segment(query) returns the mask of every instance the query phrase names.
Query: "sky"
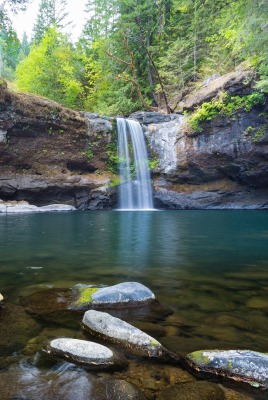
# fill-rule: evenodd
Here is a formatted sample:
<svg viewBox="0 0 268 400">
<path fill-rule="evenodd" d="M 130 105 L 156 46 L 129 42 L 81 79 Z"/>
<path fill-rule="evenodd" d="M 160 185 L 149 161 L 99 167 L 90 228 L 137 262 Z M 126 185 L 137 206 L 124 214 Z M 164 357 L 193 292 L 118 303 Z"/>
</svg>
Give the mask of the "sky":
<svg viewBox="0 0 268 400">
<path fill-rule="evenodd" d="M 39 6 L 41 0 L 31 0 L 25 12 L 19 12 L 15 15 L 11 13 L 9 14 L 14 29 L 17 33 L 19 38 L 22 39 L 23 33 L 25 31 L 27 35 L 28 39 L 30 39 L 32 34 L 32 30 L 35 22 Z M 77 41 L 76 40 L 81 32 L 85 21 L 85 14 L 84 12 L 86 0 L 67 0 L 68 6 L 67 10 L 69 13 L 69 20 L 74 22 L 68 27 L 68 33 L 72 33 L 71 34 L 73 41 Z"/>
</svg>

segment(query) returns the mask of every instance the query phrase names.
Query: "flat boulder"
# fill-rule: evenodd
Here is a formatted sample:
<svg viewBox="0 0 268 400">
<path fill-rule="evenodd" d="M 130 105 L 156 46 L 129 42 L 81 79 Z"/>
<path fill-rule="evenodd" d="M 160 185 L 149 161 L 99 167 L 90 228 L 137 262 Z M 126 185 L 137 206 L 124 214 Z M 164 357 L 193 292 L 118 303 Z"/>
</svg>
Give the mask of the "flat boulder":
<svg viewBox="0 0 268 400">
<path fill-rule="evenodd" d="M 59 338 L 51 341 L 46 349 L 47 353 L 53 356 L 59 357 L 64 359 L 69 362 L 84 366 L 91 369 L 95 370 L 110 369 L 120 369 L 126 365 L 126 361 L 121 357 L 117 355 L 110 349 L 102 345 L 84 340 L 75 339 L 67 338 Z"/>
<path fill-rule="evenodd" d="M 73 301 L 68 308 L 72 310 L 84 310 L 92 308 L 96 309 L 101 308 L 127 307 L 145 305 L 155 300 L 155 296 L 151 290 L 142 284 L 135 282 L 125 282 L 113 286 L 105 287 L 95 287 L 83 285 L 78 285 L 73 288 Z"/>
<path fill-rule="evenodd" d="M 167 356 L 167 350 L 155 339 L 139 329 L 128 323 L 107 313 L 94 310 L 89 310 L 84 315 L 82 323 L 83 328 L 89 333 L 102 339 L 110 342 L 119 344 L 123 347 L 128 349 L 132 353 L 146 357 L 156 357 L 158 358 Z"/>
<path fill-rule="evenodd" d="M 230 378 L 237 381 L 248 383 L 254 387 L 268 388 L 268 354 L 256 352 L 248 350 L 230 350 L 226 351 L 216 350 L 206 350 L 204 351 L 198 351 L 191 353 L 186 356 L 186 360 L 191 367 L 198 371 L 211 373 L 217 375 L 219 375 Z"/>
<path fill-rule="evenodd" d="M 30 204 L 26 201 L 9 201 L 3 202 L 5 201 L 0 200 L 0 213 L 36 213 L 49 212 L 68 211 L 72 211 L 76 210 L 76 208 L 70 205 L 62 204 L 53 204 L 45 206 L 38 207 L 38 206 Z"/>
</svg>

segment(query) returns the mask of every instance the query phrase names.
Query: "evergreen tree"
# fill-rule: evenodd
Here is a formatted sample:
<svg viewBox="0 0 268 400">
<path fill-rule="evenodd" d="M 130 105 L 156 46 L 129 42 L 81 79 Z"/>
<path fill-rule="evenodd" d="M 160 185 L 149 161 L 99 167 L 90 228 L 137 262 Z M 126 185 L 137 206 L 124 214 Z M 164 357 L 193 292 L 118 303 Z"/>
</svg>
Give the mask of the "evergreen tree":
<svg viewBox="0 0 268 400">
<path fill-rule="evenodd" d="M 66 8 L 67 0 L 41 0 L 37 17 L 34 27 L 33 31 L 34 35 L 33 40 L 37 45 L 39 43 L 48 29 L 54 26 L 56 28 L 60 30 L 64 28 L 70 24 L 70 22 L 65 22 L 66 18 L 68 14 L 65 10 Z"/>
</svg>

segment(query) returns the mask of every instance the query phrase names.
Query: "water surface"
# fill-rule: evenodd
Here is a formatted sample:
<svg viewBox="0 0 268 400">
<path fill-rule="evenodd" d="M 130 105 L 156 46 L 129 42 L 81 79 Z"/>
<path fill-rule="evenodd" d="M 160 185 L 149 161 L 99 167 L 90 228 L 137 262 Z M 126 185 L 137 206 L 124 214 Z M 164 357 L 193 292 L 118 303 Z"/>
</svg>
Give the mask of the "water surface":
<svg viewBox="0 0 268 400">
<path fill-rule="evenodd" d="M 148 321 L 136 321 L 138 326 L 162 341 L 164 345 L 175 351 L 183 353 L 206 348 L 245 348 L 268 352 L 268 213 L 253 211 L 180 211 L 134 212 L 99 211 L 92 212 L 58 213 L 14 215 L 0 215 L 0 251 L 1 291 L 10 302 L 19 302 L 19 297 L 47 287 L 71 287 L 77 283 L 100 284 L 110 285 L 125 281 L 137 281 L 151 287 L 160 303 L 172 309 L 173 315 Z"/>
</svg>

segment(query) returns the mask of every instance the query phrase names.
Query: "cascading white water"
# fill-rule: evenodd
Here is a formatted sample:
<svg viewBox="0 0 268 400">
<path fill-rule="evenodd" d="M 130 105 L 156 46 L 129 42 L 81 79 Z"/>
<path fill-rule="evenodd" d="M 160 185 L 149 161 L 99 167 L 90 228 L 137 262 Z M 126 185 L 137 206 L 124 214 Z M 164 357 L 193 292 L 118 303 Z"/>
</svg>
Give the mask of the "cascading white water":
<svg viewBox="0 0 268 400">
<path fill-rule="evenodd" d="M 143 131 L 139 122 L 133 120 L 117 118 L 118 143 L 119 171 L 121 183 L 119 189 L 119 208 L 126 210 L 153 210 L 153 199 L 149 167 L 148 156 Z"/>
</svg>

